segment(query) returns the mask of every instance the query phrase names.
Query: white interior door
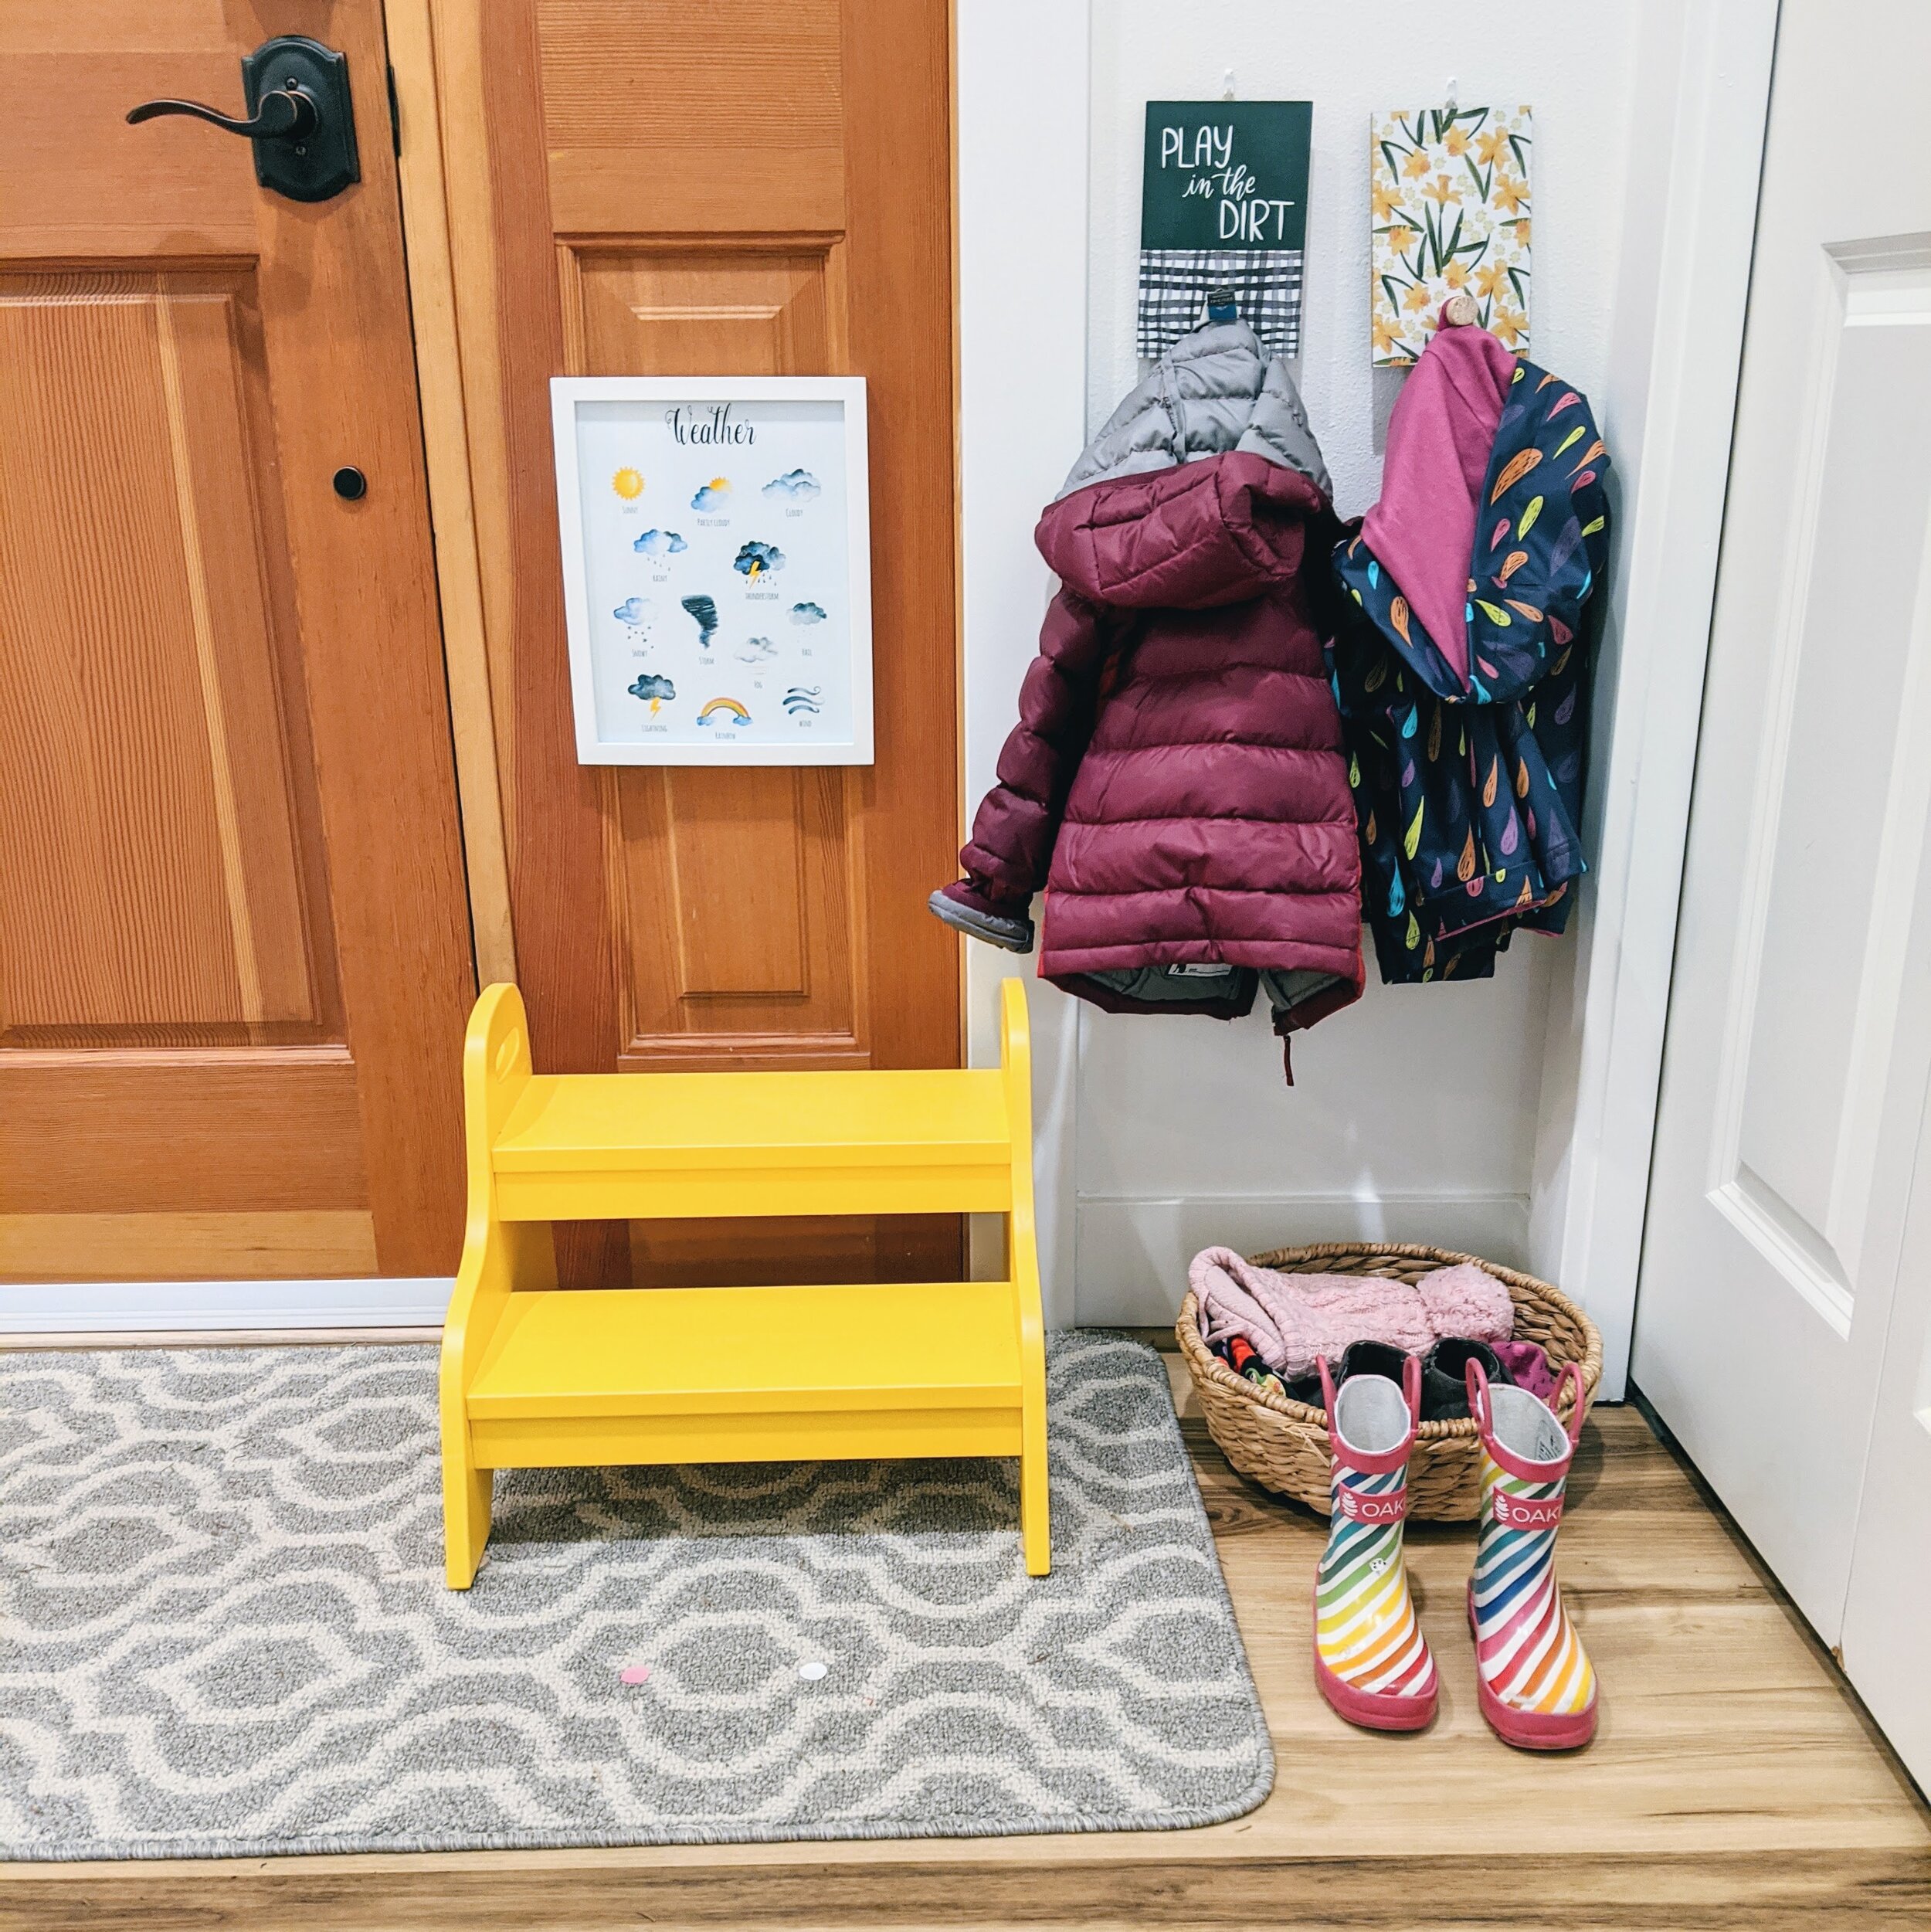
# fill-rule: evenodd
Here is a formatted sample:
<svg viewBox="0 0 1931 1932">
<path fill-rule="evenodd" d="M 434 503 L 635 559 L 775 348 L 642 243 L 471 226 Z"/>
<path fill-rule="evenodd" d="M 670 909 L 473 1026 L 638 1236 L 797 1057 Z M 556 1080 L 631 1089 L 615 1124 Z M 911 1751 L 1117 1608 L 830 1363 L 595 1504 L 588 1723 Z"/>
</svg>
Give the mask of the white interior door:
<svg viewBox="0 0 1931 1932">
<path fill-rule="evenodd" d="M 1918 1131 L 1916 1178 L 1906 1224 L 1905 1249 L 1878 1394 L 1856 1532 L 1840 1653 L 1847 1673 L 1919 1783 L 1931 1788 L 1931 1693 L 1921 1663 L 1931 1594 L 1931 1110 Z M 1920 900 L 1921 917 L 1931 894 Z"/>
<path fill-rule="evenodd" d="M 1923 1253 L 1906 1256 L 1903 1238 L 1931 1075 L 1931 890 L 1926 865 L 1931 772 L 1931 182 L 1921 158 L 1925 82 L 1931 74 L 1931 10 L 1919 0 L 1783 0 L 1635 1334 L 1633 1373 L 1814 1626 L 1833 1645 L 1844 1635 L 1864 1472 L 1875 1420 L 1894 1460 L 1917 1457 L 1918 1482 L 1889 1492 L 1891 1531 L 1914 1544 L 1921 1604 L 1931 1520 L 1926 1456 Z M 1871 1653 L 1891 1642 L 1901 1676 L 1904 1625 L 1855 1621 Z M 1875 1550 L 1858 1564 L 1858 1584 L 1884 1573 Z"/>
</svg>

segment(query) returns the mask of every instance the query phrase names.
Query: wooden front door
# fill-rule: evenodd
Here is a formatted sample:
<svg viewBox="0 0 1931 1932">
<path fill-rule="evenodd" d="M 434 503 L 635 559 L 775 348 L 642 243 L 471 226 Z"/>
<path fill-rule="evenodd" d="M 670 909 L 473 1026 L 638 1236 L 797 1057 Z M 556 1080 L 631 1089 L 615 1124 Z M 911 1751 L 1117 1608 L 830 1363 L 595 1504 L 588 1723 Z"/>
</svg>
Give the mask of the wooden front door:
<svg viewBox="0 0 1931 1932">
<path fill-rule="evenodd" d="M 942 0 L 441 0 L 436 9 L 457 300 L 518 960 L 539 1068 L 561 1071 L 956 1065 L 960 1033 L 956 942 L 924 908 L 932 886 L 953 875 L 958 825 L 949 19 Z M 579 767 L 572 742 L 547 384 L 554 374 L 862 374 L 869 384 L 877 755 L 870 769 L 643 769 Z M 765 1224 L 752 1244 L 780 1275 L 949 1277 L 959 1268 L 957 1224 Z M 565 1272 L 579 1280 L 741 1278 L 758 1264 L 738 1223 L 725 1244 L 701 1225 L 587 1231 L 563 1248 Z"/>
<path fill-rule="evenodd" d="M 0 12 L 0 1273 L 15 1279 L 437 1274 L 453 1269 L 462 1223 L 459 1044 L 472 977 L 378 0 L 178 0 L 133 8 L 106 0 Z M 241 111 L 240 56 L 280 34 L 309 34 L 348 56 L 362 180 L 331 200 L 304 205 L 259 188 L 247 141 L 183 118 L 127 126 L 125 110 L 153 97 L 183 97 Z M 367 480 L 359 501 L 333 487 L 344 465 Z"/>
</svg>

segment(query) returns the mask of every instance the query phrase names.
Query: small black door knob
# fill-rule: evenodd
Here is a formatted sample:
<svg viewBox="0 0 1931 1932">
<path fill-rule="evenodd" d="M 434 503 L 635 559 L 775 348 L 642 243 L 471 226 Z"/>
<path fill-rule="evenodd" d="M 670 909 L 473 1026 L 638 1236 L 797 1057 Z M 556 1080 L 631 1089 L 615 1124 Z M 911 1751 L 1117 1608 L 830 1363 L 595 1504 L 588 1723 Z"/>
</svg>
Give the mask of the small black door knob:
<svg viewBox="0 0 1931 1932">
<path fill-rule="evenodd" d="M 344 466 L 335 471 L 332 479 L 334 488 L 339 497 L 348 501 L 360 501 L 366 494 L 368 485 L 365 475 L 359 469 L 352 466 Z"/>
</svg>

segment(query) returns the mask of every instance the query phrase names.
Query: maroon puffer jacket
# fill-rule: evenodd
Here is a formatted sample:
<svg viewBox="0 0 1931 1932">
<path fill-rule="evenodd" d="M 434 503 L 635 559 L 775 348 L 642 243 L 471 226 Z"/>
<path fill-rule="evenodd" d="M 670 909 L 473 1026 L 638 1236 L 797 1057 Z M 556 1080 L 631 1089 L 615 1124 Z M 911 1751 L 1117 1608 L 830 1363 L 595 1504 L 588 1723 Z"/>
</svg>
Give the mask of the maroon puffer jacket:
<svg viewBox="0 0 1931 1932">
<path fill-rule="evenodd" d="M 1041 976 L 1111 1010 L 1197 1011 L 1230 1018 L 1249 1010 L 1258 983 L 1269 992 L 1280 1031 L 1307 1025 L 1359 997 L 1363 982 L 1358 838 L 1337 716 L 1312 609 L 1332 518 L 1323 491 L 1304 470 L 1253 450 L 1251 435 L 1219 453 L 1181 459 L 1075 488 L 1048 508 L 1037 531 L 1040 551 L 1062 580 L 1020 692 L 1020 722 L 1007 741 L 961 860 L 968 878 L 933 895 L 932 910 L 966 932 L 1019 951 L 1030 950 L 1030 898 L 1045 888 Z"/>
</svg>

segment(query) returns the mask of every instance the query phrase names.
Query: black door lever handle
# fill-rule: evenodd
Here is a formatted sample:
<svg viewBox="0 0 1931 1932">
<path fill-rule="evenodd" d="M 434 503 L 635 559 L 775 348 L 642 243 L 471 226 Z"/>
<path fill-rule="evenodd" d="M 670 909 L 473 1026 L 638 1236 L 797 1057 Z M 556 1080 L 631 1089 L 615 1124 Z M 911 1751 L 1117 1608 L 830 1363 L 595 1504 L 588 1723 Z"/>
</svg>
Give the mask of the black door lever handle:
<svg viewBox="0 0 1931 1932">
<path fill-rule="evenodd" d="M 175 99 L 146 100 L 126 112 L 127 122 L 137 124 L 167 116 L 193 118 L 250 141 L 258 184 L 294 201 L 325 202 L 361 178 L 346 56 L 304 36 L 283 36 L 263 42 L 240 62 L 245 114 L 232 117 L 199 102 Z"/>
<path fill-rule="evenodd" d="M 132 125 L 164 117 L 178 116 L 195 118 L 251 140 L 303 140 L 314 131 L 319 118 L 313 97 L 298 88 L 290 87 L 271 90 L 263 95 L 255 115 L 246 119 L 229 116 L 204 104 L 185 100 L 158 99 L 139 104 L 128 111 L 125 120 Z"/>
</svg>

